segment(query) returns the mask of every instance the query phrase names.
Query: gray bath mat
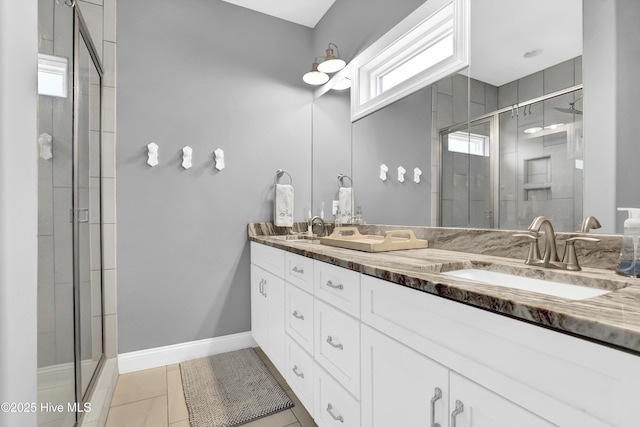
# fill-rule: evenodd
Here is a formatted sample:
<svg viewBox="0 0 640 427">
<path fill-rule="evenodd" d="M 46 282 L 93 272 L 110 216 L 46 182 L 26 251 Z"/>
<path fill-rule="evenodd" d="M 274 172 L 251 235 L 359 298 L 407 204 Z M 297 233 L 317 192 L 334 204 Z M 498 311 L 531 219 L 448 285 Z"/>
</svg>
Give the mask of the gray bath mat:
<svg viewBox="0 0 640 427">
<path fill-rule="evenodd" d="M 188 361 L 180 363 L 181 374 L 186 403 L 189 414 L 189 422 L 192 427 L 225 427 L 236 426 L 292 407 L 293 403 L 270 373 L 267 368 L 253 349 L 249 348 Z"/>
</svg>

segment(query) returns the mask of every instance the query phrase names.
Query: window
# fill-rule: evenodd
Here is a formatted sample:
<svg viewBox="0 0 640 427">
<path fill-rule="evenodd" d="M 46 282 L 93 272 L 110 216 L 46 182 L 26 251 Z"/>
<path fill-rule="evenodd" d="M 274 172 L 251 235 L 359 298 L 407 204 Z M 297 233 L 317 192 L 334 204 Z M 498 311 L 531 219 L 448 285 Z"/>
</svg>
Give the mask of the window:
<svg viewBox="0 0 640 427">
<path fill-rule="evenodd" d="M 480 156 L 488 157 L 490 153 L 489 148 L 489 137 L 482 135 L 459 131 L 448 134 L 448 151 Z"/>
<path fill-rule="evenodd" d="M 38 94 L 66 98 L 67 96 L 67 88 L 68 62 L 66 58 L 42 54 L 38 54 Z"/>
<path fill-rule="evenodd" d="M 352 122 L 365 116 L 446 76 L 461 70 L 468 65 L 468 16 L 469 0 L 429 0 L 353 60 L 353 81 L 351 97 Z"/>
</svg>

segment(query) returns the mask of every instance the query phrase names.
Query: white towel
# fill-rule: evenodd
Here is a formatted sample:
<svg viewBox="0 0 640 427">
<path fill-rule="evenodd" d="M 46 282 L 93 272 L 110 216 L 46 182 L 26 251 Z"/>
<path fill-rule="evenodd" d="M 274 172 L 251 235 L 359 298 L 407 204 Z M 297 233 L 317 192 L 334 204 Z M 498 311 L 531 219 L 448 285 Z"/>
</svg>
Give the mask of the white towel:
<svg viewBox="0 0 640 427">
<path fill-rule="evenodd" d="M 292 185 L 276 184 L 275 199 L 274 204 L 275 208 L 274 219 L 274 224 L 277 226 L 284 226 L 289 227 L 293 226 L 294 195 L 294 190 Z"/>
<path fill-rule="evenodd" d="M 344 225 L 352 222 L 354 207 L 353 193 L 351 187 L 340 187 L 338 196 L 340 213 L 341 213 L 341 221 Z"/>
</svg>

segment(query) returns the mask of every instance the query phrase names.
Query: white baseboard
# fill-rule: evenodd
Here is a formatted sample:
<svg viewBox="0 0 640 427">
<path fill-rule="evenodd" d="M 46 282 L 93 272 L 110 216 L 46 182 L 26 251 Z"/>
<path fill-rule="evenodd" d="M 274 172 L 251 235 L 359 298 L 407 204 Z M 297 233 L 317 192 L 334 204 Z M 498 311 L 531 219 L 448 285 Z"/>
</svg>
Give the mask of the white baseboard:
<svg viewBox="0 0 640 427">
<path fill-rule="evenodd" d="M 187 360 L 209 356 L 215 354 L 257 346 L 249 331 L 230 335 L 160 347 L 120 354 L 118 356 L 118 361 L 119 373 L 123 374 L 178 363 Z"/>
</svg>

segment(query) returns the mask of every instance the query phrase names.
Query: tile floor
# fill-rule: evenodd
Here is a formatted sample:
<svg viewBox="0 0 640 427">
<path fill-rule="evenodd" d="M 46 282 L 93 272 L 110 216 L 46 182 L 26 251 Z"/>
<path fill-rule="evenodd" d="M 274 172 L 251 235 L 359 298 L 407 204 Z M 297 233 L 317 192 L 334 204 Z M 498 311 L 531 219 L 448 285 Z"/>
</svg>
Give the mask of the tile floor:
<svg viewBox="0 0 640 427">
<path fill-rule="evenodd" d="M 179 365 L 175 364 L 122 375 L 119 375 L 105 427 L 189 427 L 188 414 L 182 387 Z M 294 403 L 295 407 L 246 424 L 245 427 L 317 427 L 313 420 L 301 404 L 286 382 L 263 352 L 257 347 L 257 352 L 276 379 Z"/>
</svg>

